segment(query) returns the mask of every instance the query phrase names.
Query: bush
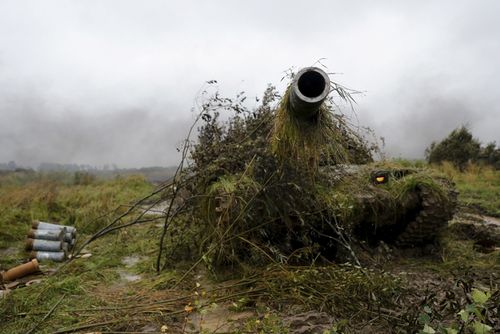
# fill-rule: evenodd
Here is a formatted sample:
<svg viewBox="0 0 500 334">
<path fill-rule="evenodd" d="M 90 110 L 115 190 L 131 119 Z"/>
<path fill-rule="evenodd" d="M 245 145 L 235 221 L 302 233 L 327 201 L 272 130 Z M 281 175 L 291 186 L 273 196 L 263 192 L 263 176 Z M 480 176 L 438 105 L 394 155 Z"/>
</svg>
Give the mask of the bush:
<svg viewBox="0 0 500 334">
<path fill-rule="evenodd" d="M 462 172 L 465 169 L 468 163 L 472 162 L 484 165 L 490 165 L 497 169 L 500 169 L 500 148 L 497 148 L 494 142 L 488 144 L 483 148 L 480 142 L 474 137 L 469 129 L 465 125 L 455 129 L 444 139 L 438 143 L 434 142 L 425 150 L 426 158 L 429 163 L 433 163 L 440 164 L 444 161 L 449 161 Z"/>
</svg>

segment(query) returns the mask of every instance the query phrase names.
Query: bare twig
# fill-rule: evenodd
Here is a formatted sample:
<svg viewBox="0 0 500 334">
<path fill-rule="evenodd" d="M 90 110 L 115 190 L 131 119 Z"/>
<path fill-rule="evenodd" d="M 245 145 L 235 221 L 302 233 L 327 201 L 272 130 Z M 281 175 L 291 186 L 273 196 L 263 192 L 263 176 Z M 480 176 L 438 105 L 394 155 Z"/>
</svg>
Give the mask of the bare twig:
<svg viewBox="0 0 500 334">
<path fill-rule="evenodd" d="M 161 260 L 164 248 L 164 241 L 170 222 L 172 218 L 170 214 L 175 200 L 180 190 L 180 187 L 178 183 L 178 179 L 182 174 L 183 168 L 189 152 L 190 144 L 190 138 L 193 131 L 196 125 L 201 118 L 205 110 L 201 110 L 198 114 L 194 121 L 189 130 L 186 138 L 183 143 L 182 153 L 180 162 L 177 168 L 173 178 L 172 185 L 172 193 L 168 207 L 166 213 L 164 225 L 162 234 L 160 238 L 159 246 L 159 250 L 156 263 L 156 269 L 158 273 L 161 268 Z"/>
<path fill-rule="evenodd" d="M 122 319 L 116 319 L 114 320 L 97 323 L 89 324 L 75 327 L 66 329 L 62 329 L 55 332 L 53 333 L 56 334 L 71 333 L 95 327 L 107 325 L 116 323 L 121 322 L 124 320 Z"/>
<path fill-rule="evenodd" d="M 28 331 L 27 330 L 26 334 L 30 334 L 34 332 L 46 319 L 50 316 L 61 302 L 62 302 L 66 295 L 64 293 L 63 295 L 53 306 L 45 316 Z"/>
</svg>

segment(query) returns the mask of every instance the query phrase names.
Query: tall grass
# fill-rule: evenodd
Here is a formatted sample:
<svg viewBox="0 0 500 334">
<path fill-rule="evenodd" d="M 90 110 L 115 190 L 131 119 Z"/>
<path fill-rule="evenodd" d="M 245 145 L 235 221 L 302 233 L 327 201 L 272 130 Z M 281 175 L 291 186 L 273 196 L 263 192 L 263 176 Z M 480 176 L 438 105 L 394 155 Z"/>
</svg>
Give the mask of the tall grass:
<svg viewBox="0 0 500 334">
<path fill-rule="evenodd" d="M 117 267 L 123 268 L 122 257 L 133 255 L 140 256 L 140 267 L 127 268 L 132 274 L 138 271 L 153 272 L 151 265 L 156 248 L 159 228 L 153 225 L 130 228 L 111 235 L 88 247 L 92 254 L 91 258 L 78 260 L 70 263 L 55 276 L 44 276 L 40 284 L 14 290 L 4 298 L 0 298 L 0 333 L 24 333 L 38 323 L 43 315 L 59 301 L 62 301 L 52 316 L 42 322 L 36 332 L 48 333 L 60 328 L 73 326 L 83 321 L 80 314 L 66 311 L 75 308 L 91 308 L 99 305 L 106 306 L 116 306 L 116 293 L 124 298 L 137 292 L 137 286 L 130 287 L 120 279 L 120 272 Z M 28 256 L 23 250 L 23 242 L 33 219 L 55 221 L 76 226 L 80 237 L 84 234 L 93 232 L 108 221 L 95 218 L 124 204 L 118 211 L 127 209 L 126 205 L 150 193 L 154 187 L 141 176 L 118 177 L 112 180 L 102 181 L 66 173 L 51 174 L 29 173 L 13 173 L 0 175 L 0 271 L 21 263 Z M 96 322 L 107 320 L 108 312 L 94 312 L 85 316 L 83 323 L 91 319 Z M 43 263 L 42 272 L 46 272 L 51 263 Z M 26 316 L 18 316 L 22 312 Z"/>
<path fill-rule="evenodd" d="M 273 152 L 283 161 L 289 161 L 300 162 L 313 169 L 319 164 L 320 156 L 323 154 L 328 161 L 335 163 L 343 163 L 348 160 L 348 155 L 343 134 L 337 123 L 338 121 L 332 111 L 332 107 L 326 101 L 321 107 L 317 115 L 310 120 L 305 120 L 299 119 L 290 112 L 290 106 L 289 95 L 293 86 L 289 86 L 276 113 L 272 135 L 271 145 Z"/>
<path fill-rule="evenodd" d="M 445 162 L 440 165 L 433 165 L 433 167 L 441 171 L 453 180 L 456 184 L 457 188 L 460 192 L 459 199 L 462 204 L 470 207 L 477 208 L 487 214 L 500 217 L 500 171 L 496 170 L 489 166 L 482 166 L 475 164 L 468 164 L 462 173 L 449 162 Z"/>
<path fill-rule="evenodd" d="M 129 203 L 149 193 L 153 187 L 141 176 L 132 176 L 124 178 L 119 177 L 109 181 L 100 181 L 92 180 L 83 184 L 74 184 L 70 175 L 62 174 L 51 174 L 47 175 L 35 173 L 30 175 L 14 173 L 0 177 L 0 249 L 5 247 L 13 241 L 20 241 L 24 239 L 32 220 L 53 221 L 76 226 L 80 232 L 88 233 L 93 232 L 107 222 L 103 221 L 96 221 L 96 218 L 116 208 L 120 205 Z"/>
</svg>

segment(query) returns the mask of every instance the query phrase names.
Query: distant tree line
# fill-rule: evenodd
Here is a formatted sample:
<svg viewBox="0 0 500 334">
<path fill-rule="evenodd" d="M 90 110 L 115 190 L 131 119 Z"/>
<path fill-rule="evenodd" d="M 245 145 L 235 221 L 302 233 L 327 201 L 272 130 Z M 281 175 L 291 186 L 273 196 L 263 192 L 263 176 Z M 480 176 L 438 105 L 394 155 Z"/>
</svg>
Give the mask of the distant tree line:
<svg viewBox="0 0 500 334">
<path fill-rule="evenodd" d="M 114 164 L 110 166 L 107 164 L 101 167 L 94 166 L 87 164 L 69 164 L 51 163 L 43 162 L 38 166 L 37 170 L 42 172 L 47 171 L 61 171 L 70 172 L 87 171 L 91 172 L 92 171 L 109 171 L 111 170 L 116 171 L 120 169 Z"/>
<path fill-rule="evenodd" d="M 475 163 L 481 165 L 489 165 L 496 169 L 500 169 L 500 149 L 494 141 L 483 146 L 478 139 L 474 138 L 470 130 L 466 126 L 462 126 L 453 130 L 446 138 L 439 142 L 432 142 L 425 152 L 426 158 L 429 163 L 434 163 L 439 164 L 444 161 L 448 161 L 454 164 L 459 170 L 464 170 L 469 163 Z"/>
<path fill-rule="evenodd" d="M 157 183 L 163 182 L 173 176 L 177 167 L 176 166 L 164 167 L 123 168 L 119 168 L 114 164 L 99 167 L 86 164 L 71 164 L 49 163 L 44 162 L 40 164 L 36 170 L 42 173 L 67 173 L 74 174 L 74 182 L 77 184 L 87 184 L 98 178 L 112 178 L 118 176 L 136 175 L 137 174 L 144 175 L 150 182 Z M 31 168 L 26 168 L 19 165 L 12 161 L 5 163 L 0 163 L 0 172 L 35 171 Z"/>
<path fill-rule="evenodd" d="M 17 165 L 14 161 L 11 161 L 7 163 L 0 163 L 0 170 L 7 171 L 14 171 L 20 168 L 22 168 L 21 167 Z"/>
<path fill-rule="evenodd" d="M 105 165 L 101 167 L 94 166 L 86 164 L 66 164 L 54 163 L 42 162 L 36 169 L 37 171 L 44 172 L 66 172 L 89 171 L 102 171 L 119 170 L 116 165 Z M 18 165 L 15 161 L 11 161 L 7 163 L 0 163 L 0 170 L 7 171 L 12 171 L 30 169 L 34 169 L 30 167 L 25 167 Z"/>
</svg>

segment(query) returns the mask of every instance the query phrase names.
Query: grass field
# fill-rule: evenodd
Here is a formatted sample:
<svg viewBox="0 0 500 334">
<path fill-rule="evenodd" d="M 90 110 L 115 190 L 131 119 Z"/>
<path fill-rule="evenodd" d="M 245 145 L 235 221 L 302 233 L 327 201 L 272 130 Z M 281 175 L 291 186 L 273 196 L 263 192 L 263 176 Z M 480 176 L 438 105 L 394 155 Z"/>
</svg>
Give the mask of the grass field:
<svg viewBox="0 0 500 334">
<path fill-rule="evenodd" d="M 479 166 L 475 165 L 469 165 L 465 172 L 461 173 L 449 163 L 446 163 L 441 166 L 436 167 L 454 180 L 460 193 L 459 198 L 462 205 L 473 208 L 478 209 L 484 213 L 493 216 L 500 217 L 500 171 L 496 171 L 490 167 Z"/>
<path fill-rule="evenodd" d="M 185 275 L 193 263 L 173 263 L 158 275 L 155 270 L 161 224 L 153 222 L 120 230 L 105 236 L 87 246 L 84 252 L 91 256 L 76 259 L 52 274 L 58 264 L 43 264 L 39 283 L 13 290 L 0 300 L 0 333 L 25 333 L 34 328 L 32 332 L 49 333 L 89 332 L 112 333 L 157 332 L 170 333 L 289 333 L 292 325 L 291 314 L 309 311 L 325 311 L 330 322 L 324 333 L 387 333 L 391 327 L 400 324 L 422 331 L 427 325 L 445 333 L 445 328 L 460 324 L 460 320 L 446 315 L 445 303 L 449 310 L 459 309 L 474 288 L 493 293 L 499 286 L 500 252 L 482 253 L 475 249 L 472 241 L 461 239 L 451 233 L 444 233 L 440 253 L 432 256 L 404 256 L 393 249 L 378 249 L 369 268 L 357 268 L 350 266 L 249 268 L 240 278 L 224 279 L 227 275 L 211 273 L 201 266 Z M 0 270 L 16 265 L 26 259 L 22 244 L 32 220 L 49 220 L 77 226 L 80 242 L 109 222 L 110 218 L 96 219 L 106 213 L 114 210 L 115 215 L 124 212 L 131 203 L 151 192 L 154 187 L 139 176 L 103 181 L 67 174 L 46 174 L 21 173 L 0 175 Z M 478 208 L 493 215 L 500 215 L 500 172 L 472 167 L 462 175 L 446 164 L 439 169 L 454 179 L 461 193 L 460 201 L 464 206 Z M 229 320 L 240 323 L 238 331 L 223 324 Z M 484 306 L 478 313 L 487 318 L 489 310 Z M 469 292 L 464 292 L 456 282 L 465 282 Z"/>
</svg>

